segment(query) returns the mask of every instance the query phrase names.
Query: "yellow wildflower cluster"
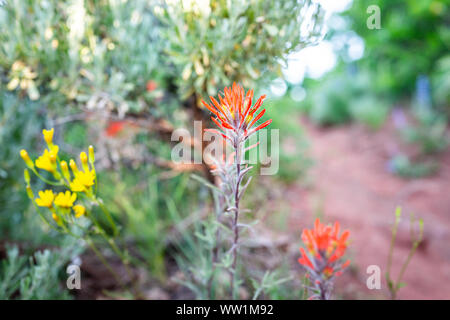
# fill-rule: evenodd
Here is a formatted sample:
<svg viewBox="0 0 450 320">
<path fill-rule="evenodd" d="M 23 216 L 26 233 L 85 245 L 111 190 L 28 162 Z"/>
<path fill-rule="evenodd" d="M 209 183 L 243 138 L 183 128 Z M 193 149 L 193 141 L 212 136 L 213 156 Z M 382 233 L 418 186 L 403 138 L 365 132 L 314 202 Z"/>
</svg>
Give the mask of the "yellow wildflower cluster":
<svg viewBox="0 0 450 320">
<path fill-rule="evenodd" d="M 48 208 L 53 218 L 59 226 L 64 226 L 72 221 L 71 215 L 72 211 L 76 219 L 86 215 L 86 208 L 81 204 L 75 204 L 76 200 L 81 198 L 78 193 L 83 193 L 88 199 L 95 200 L 95 196 L 92 188 L 96 183 L 96 176 L 94 164 L 94 150 L 92 146 L 89 147 L 89 157 L 85 152 L 81 152 L 80 157 L 83 170 L 79 170 L 74 159 L 70 159 L 69 166 L 65 160 L 60 160 L 58 155 L 59 147 L 53 143 L 54 129 L 49 130 L 43 130 L 42 134 L 47 146 L 43 153 L 34 162 L 30 157 L 26 150 L 21 150 L 20 155 L 29 169 L 39 178 L 48 184 L 67 188 L 64 192 L 54 193 L 54 191 L 49 189 L 38 192 L 39 197 L 35 199 L 30 184 L 30 177 L 27 168 L 24 175 L 27 186 L 27 194 L 35 203 L 39 207 Z M 55 179 L 54 181 L 47 180 L 39 173 L 38 168 L 51 173 Z"/>
<path fill-rule="evenodd" d="M 43 134 L 45 142 L 46 141 L 48 148 L 44 150 L 43 154 L 37 158 L 35 162 L 33 163 L 26 150 L 23 149 L 19 152 L 22 158 L 30 169 L 35 170 L 35 166 L 40 169 L 53 173 L 56 180 L 60 179 L 60 175 L 57 171 L 57 163 L 59 148 L 58 146 L 53 144 L 53 137 L 54 129 L 48 130 L 43 129 Z"/>
<path fill-rule="evenodd" d="M 105 259 L 92 240 L 92 236 L 101 236 L 122 261 L 128 271 L 128 254 L 121 251 L 113 239 L 119 235 L 119 230 L 111 214 L 101 199 L 97 197 L 97 177 L 94 164 L 95 159 L 93 146 L 89 146 L 88 153 L 80 152 L 81 171 L 78 167 L 75 160 L 64 161 L 58 156 L 59 148 L 53 141 L 54 128 L 41 131 L 47 147 L 41 155 L 35 160 L 31 158 L 26 150 L 22 149 L 19 153 L 28 168 L 24 170 L 24 177 L 27 195 L 34 205 L 37 212 L 45 223 L 50 227 L 60 232 L 86 241 L 103 262 L 110 268 Z M 49 189 L 38 191 L 38 197 L 34 196 L 31 186 L 30 170 L 36 176 L 47 184 L 63 190 L 59 192 Z M 105 229 L 98 219 L 98 215 L 89 210 L 97 205 L 110 227 L 109 231 Z M 47 179 L 48 172 L 52 175 L 53 179 Z M 84 200 L 89 206 L 83 205 Z M 76 219 L 84 217 L 81 221 Z M 45 207 L 45 212 L 41 209 Z"/>
</svg>

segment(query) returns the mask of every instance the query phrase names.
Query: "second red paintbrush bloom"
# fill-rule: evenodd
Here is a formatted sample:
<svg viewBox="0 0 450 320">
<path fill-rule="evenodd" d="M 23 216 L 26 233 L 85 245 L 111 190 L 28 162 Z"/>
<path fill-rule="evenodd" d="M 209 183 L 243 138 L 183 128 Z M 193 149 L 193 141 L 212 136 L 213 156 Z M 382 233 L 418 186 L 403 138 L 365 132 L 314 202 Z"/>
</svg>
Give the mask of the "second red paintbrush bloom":
<svg viewBox="0 0 450 320">
<path fill-rule="evenodd" d="M 325 225 L 321 223 L 319 219 L 316 219 L 314 229 L 304 229 L 302 235 L 302 240 L 305 244 L 305 248 L 300 248 L 301 256 L 298 261 L 307 271 L 311 279 L 316 290 L 314 297 L 321 299 L 329 299 L 332 287 L 332 280 L 335 276 L 339 276 L 345 268 L 349 265 L 350 261 L 348 260 L 342 263 L 341 258 L 345 253 L 347 246 L 347 241 L 350 233 L 346 230 L 339 236 L 340 227 L 339 222 L 335 222 L 334 226 Z"/>
<path fill-rule="evenodd" d="M 347 247 L 347 242 L 350 232 L 345 230 L 340 237 L 339 232 L 340 226 L 339 222 L 335 222 L 333 227 L 322 224 L 319 219 L 316 219 L 313 231 L 309 229 L 304 229 L 302 235 L 302 240 L 304 243 L 309 254 L 308 255 L 302 247 L 300 250 L 303 256 L 299 259 L 299 263 L 316 271 L 330 271 L 333 273 L 338 272 L 348 265 L 349 261 L 347 261 L 343 264 L 339 264 L 337 262 L 344 254 Z M 314 260 L 318 260 L 318 263 L 314 264 Z M 335 268 L 338 264 L 339 268 Z"/>
<path fill-rule="evenodd" d="M 233 141 L 235 137 L 243 137 L 244 140 L 255 132 L 268 126 L 272 121 L 271 119 L 257 125 L 258 119 L 259 121 L 266 111 L 261 106 L 266 95 L 262 95 L 252 106 L 254 91 L 250 90 L 245 93 L 244 89 L 239 85 L 233 83 L 232 87 L 225 87 L 223 95 L 218 94 L 219 102 L 214 97 L 210 96 L 211 101 L 211 105 L 202 100 L 203 105 L 215 115 L 211 118 L 221 130 L 225 131 L 221 133 L 223 137 Z"/>
</svg>

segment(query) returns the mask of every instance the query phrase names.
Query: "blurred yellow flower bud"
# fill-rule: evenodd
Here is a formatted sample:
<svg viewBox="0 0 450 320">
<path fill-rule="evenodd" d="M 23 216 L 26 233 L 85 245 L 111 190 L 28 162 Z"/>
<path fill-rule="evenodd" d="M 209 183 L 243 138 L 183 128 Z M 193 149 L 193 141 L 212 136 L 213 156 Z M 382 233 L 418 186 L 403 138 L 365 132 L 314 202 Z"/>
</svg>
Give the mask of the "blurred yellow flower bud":
<svg viewBox="0 0 450 320">
<path fill-rule="evenodd" d="M 28 195 L 29 199 L 33 200 L 34 199 L 34 195 L 32 190 L 30 186 L 28 184 L 26 187 L 27 197 Z"/>
<path fill-rule="evenodd" d="M 63 160 L 60 164 L 62 173 L 65 179 L 69 181 L 70 179 L 70 175 L 69 168 L 67 162 Z"/>
<path fill-rule="evenodd" d="M 70 167 L 73 173 L 76 174 L 79 172 L 78 168 L 74 160 L 72 159 L 70 159 L 69 164 Z"/>
<path fill-rule="evenodd" d="M 81 152 L 80 154 L 80 158 L 82 165 L 83 169 L 85 172 L 89 171 L 88 162 L 88 158 L 85 152 Z"/>
<path fill-rule="evenodd" d="M 53 128 L 49 130 L 43 129 L 42 134 L 43 132 L 44 139 L 49 146 L 52 145 L 53 140 L 54 128 Z"/>
<path fill-rule="evenodd" d="M 86 154 L 85 152 L 81 152 L 80 155 L 80 159 L 82 163 L 82 164 L 87 163 L 88 159 Z"/>
<path fill-rule="evenodd" d="M 74 208 L 73 209 L 75 213 L 75 217 L 78 218 L 79 218 L 85 214 L 86 210 L 84 206 L 82 205 L 76 205 L 72 207 Z"/>
<path fill-rule="evenodd" d="M 53 212 L 52 217 L 57 224 L 60 224 L 61 220 L 60 219 L 56 213 L 54 213 Z"/>
<path fill-rule="evenodd" d="M 93 164 L 95 160 L 94 149 L 94 148 L 91 144 L 89 147 L 89 161 L 92 165 Z"/>
<path fill-rule="evenodd" d="M 30 168 L 34 168 L 34 164 L 30 157 L 25 149 L 23 149 L 20 151 L 20 155 L 24 161 L 26 165 Z"/>
<path fill-rule="evenodd" d="M 30 183 L 30 175 L 28 169 L 25 169 L 24 172 L 24 179 L 27 185 L 31 184 Z"/>
</svg>

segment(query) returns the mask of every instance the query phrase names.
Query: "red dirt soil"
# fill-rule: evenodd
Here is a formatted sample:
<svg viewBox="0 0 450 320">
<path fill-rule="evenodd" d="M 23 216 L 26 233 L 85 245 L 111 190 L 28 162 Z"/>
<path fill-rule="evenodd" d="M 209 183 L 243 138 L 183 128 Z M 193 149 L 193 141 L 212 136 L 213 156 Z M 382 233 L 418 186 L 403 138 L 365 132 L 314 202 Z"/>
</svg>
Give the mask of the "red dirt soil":
<svg viewBox="0 0 450 320">
<path fill-rule="evenodd" d="M 410 248 L 409 217 L 411 212 L 418 218 L 423 218 L 425 227 L 424 240 L 412 260 L 403 278 L 407 285 L 399 291 L 398 299 L 450 299 L 450 151 L 439 156 L 440 170 L 435 176 L 425 178 L 409 180 L 398 177 L 388 171 L 387 164 L 390 158 L 400 150 L 402 146 L 391 120 L 378 132 L 372 132 L 357 125 L 332 128 L 319 128 L 302 119 L 302 124 L 310 141 L 310 155 L 316 163 L 311 170 L 312 186 L 306 187 L 297 184 L 290 187 L 285 197 L 290 207 L 289 226 L 296 231 L 312 225 L 315 216 L 319 211 L 327 222 L 340 221 L 342 228 L 350 230 L 351 234 L 348 255 L 352 261 L 352 268 L 336 282 L 336 293 L 343 298 L 385 298 L 389 297 L 384 278 L 396 206 L 401 205 L 403 212 L 394 253 L 392 274 L 395 280 Z M 367 274 L 366 270 L 369 265 L 377 265 L 381 268 L 382 290 L 369 290 L 366 285 Z"/>
</svg>

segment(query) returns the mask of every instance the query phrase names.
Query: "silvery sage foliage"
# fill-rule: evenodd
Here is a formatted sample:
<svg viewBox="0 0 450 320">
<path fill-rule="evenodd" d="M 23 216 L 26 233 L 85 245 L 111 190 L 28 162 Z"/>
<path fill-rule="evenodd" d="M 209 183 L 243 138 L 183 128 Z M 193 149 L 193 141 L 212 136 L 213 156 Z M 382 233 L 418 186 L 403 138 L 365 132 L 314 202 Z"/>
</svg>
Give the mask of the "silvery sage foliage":
<svg viewBox="0 0 450 320">
<path fill-rule="evenodd" d="M 162 20 L 166 27 L 162 29 L 167 43 L 167 52 L 179 75 L 177 79 L 181 96 L 188 97 L 194 94 L 201 96 L 215 95 L 218 88 L 229 85 L 234 81 L 242 83 L 246 87 L 254 87 L 259 80 L 269 78 L 272 73 L 280 73 L 280 62 L 291 52 L 314 42 L 321 36 L 323 12 L 320 6 L 309 0 L 293 0 L 271 1 L 260 0 L 244 1 L 233 0 L 229 1 L 217 0 L 172 0 L 165 2 L 161 2 L 161 6 L 155 8 L 155 15 Z"/>
<path fill-rule="evenodd" d="M 70 299 L 69 291 L 63 287 L 64 284 L 65 266 L 81 254 L 85 247 L 77 241 L 68 237 L 63 240 L 63 244 L 60 249 L 38 251 L 31 255 L 21 254 L 16 246 L 7 247 L 6 259 L 2 260 L 0 266 L 0 300 L 11 299 L 21 299 L 25 300 L 34 299 Z"/>
</svg>

